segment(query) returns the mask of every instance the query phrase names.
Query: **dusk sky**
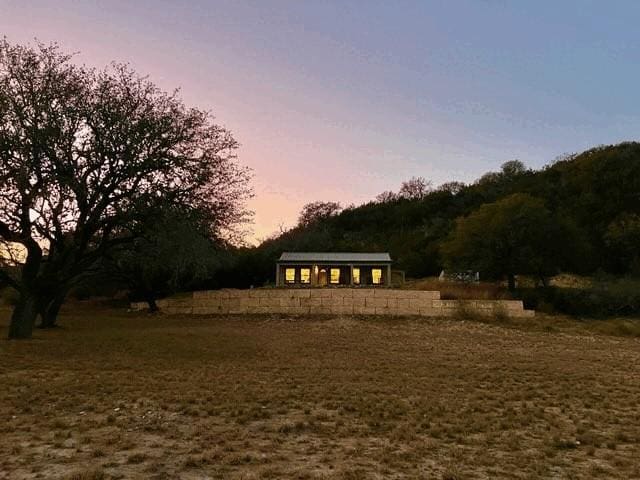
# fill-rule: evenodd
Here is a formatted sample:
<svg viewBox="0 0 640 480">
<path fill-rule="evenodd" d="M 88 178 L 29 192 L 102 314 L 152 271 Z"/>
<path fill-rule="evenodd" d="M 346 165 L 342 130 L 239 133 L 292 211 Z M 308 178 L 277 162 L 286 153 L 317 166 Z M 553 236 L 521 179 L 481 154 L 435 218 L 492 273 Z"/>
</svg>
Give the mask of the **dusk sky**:
<svg viewBox="0 0 640 480">
<path fill-rule="evenodd" d="M 397 190 L 402 180 L 421 175 L 436 185 L 450 180 L 469 181 L 515 157 L 536 168 L 564 153 L 579 151 L 597 145 L 637 139 L 640 131 L 640 1 L 385 1 L 152 1 L 0 1 L 0 31 L 10 42 L 57 41 L 65 51 L 78 51 L 77 62 L 100 67 L 113 60 L 127 62 L 167 91 L 180 86 L 185 103 L 212 111 L 218 122 L 230 129 L 241 144 L 239 159 L 254 170 L 254 237 L 259 239 L 295 222 L 301 207 L 312 200 L 331 200 L 361 204 L 385 190 Z"/>
</svg>

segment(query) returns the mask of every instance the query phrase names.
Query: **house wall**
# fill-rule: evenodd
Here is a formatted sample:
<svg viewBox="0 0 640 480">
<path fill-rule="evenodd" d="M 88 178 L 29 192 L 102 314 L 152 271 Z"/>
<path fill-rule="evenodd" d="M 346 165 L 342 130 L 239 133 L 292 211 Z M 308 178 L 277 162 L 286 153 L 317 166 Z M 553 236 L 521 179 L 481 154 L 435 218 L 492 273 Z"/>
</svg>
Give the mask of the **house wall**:
<svg viewBox="0 0 640 480">
<path fill-rule="evenodd" d="M 237 290 L 229 289 L 193 292 L 189 297 L 171 298 L 158 301 L 159 307 L 168 314 L 193 314 L 200 315 L 223 314 L 321 314 L 390 315 L 394 316 L 411 315 L 430 317 L 454 316 L 461 308 L 475 312 L 490 315 L 500 312 L 512 317 L 534 317 L 534 311 L 524 309 L 521 301 L 492 300 L 440 300 L 440 292 L 366 288 L 310 288 L 308 289 L 263 289 Z M 132 310 L 146 310 L 147 304 L 143 302 L 131 303 Z"/>
</svg>

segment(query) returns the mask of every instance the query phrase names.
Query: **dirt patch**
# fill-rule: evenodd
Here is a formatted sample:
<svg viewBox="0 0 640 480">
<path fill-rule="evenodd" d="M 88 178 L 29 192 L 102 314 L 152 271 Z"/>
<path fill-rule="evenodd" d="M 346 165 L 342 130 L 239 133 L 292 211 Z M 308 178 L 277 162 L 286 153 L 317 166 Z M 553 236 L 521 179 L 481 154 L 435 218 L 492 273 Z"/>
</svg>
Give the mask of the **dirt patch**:
<svg viewBox="0 0 640 480">
<path fill-rule="evenodd" d="M 0 426 L 0 479 L 33 478 L 91 479 L 130 478 L 232 479 L 287 478 L 331 479 L 390 478 L 483 479 L 506 478 L 640 478 L 640 343 L 639 339 L 570 332 L 561 333 L 451 320 L 286 319 L 275 317 L 186 318 L 142 315 L 94 308 L 64 312 L 61 330 L 36 332 L 34 341 L 0 343 L 0 408 L 4 421 Z M 8 311 L 2 311 L 0 335 L 6 335 Z"/>
</svg>

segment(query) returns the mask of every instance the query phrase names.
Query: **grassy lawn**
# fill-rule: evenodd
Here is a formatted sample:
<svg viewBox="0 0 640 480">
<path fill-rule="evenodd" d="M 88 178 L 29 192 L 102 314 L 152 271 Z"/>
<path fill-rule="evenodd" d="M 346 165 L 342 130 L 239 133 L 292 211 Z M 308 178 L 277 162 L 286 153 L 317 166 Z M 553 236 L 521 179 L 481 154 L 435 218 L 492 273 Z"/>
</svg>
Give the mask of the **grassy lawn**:
<svg viewBox="0 0 640 480">
<path fill-rule="evenodd" d="M 188 318 L 142 315 L 94 307 L 76 307 L 63 312 L 61 330 L 37 332 L 32 342 L 0 342 L 0 479 L 35 478 L 91 479 L 108 478 L 252 479 L 257 478 L 344 479 L 395 478 L 453 479 L 538 478 L 640 478 L 640 338 L 609 335 L 568 322 L 531 329 L 458 320 L 298 319 L 268 317 Z M 5 336 L 9 311 L 0 309 L 0 335 Z"/>
</svg>

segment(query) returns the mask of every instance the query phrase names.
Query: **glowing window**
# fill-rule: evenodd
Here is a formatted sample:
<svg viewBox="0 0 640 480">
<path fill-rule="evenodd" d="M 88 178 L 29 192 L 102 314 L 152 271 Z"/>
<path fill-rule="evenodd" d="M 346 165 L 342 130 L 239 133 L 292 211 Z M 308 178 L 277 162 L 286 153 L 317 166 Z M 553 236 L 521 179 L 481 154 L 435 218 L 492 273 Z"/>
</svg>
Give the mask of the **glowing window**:
<svg viewBox="0 0 640 480">
<path fill-rule="evenodd" d="M 286 268 L 285 271 L 285 279 L 286 283 L 295 283 L 295 268 Z"/>
<path fill-rule="evenodd" d="M 372 283 L 375 284 L 381 284 L 382 276 L 382 269 L 374 268 L 372 270 Z"/>
<path fill-rule="evenodd" d="M 310 279 L 311 269 L 309 268 L 301 268 L 300 271 L 300 279 L 301 283 L 306 284 L 310 283 Z"/>
<path fill-rule="evenodd" d="M 338 268 L 331 268 L 330 271 L 330 283 L 334 284 L 338 284 L 340 280 L 340 269 Z"/>
<path fill-rule="evenodd" d="M 360 284 L 360 269 L 358 268 L 353 268 L 352 272 L 353 282 L 355 284 Z"/>
</svg>

